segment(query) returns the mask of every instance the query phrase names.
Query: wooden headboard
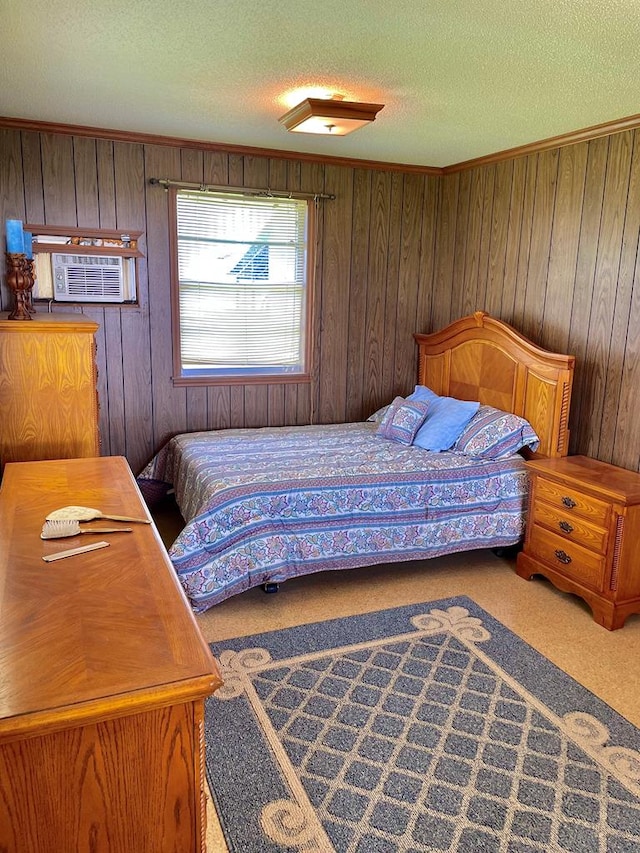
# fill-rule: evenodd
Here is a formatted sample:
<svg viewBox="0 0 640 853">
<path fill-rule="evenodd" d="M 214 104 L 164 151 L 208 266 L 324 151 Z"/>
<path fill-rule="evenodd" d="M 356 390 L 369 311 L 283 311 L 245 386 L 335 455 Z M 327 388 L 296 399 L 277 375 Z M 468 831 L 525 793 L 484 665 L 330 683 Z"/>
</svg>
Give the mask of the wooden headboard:
<svg viewBox="0 0 640 853">
<path fill-rule="evenodd" d="M 419 383 L 427 386 L 440 395 L 481 402 L 526 418 L 540 437 L 540 446 L 535 456 L 555 457 L 567 455 L 569 440 L 568 419 L 575 359 L 571 356 L 549 352 L 535 345 L 507 324 L 480 311 L 454 322 L 435 334 L 414 334 L 419 350 Z"/>
</svg>

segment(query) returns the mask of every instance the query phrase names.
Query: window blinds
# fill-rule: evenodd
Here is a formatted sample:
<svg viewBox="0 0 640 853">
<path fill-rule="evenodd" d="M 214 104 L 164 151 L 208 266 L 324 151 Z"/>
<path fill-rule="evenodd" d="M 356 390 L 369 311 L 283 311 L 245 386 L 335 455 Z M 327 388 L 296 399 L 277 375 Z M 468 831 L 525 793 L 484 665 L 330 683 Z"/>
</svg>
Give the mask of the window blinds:
<svg viewBox="0 0 640 853">
<path fill-rule="evenodd" d="M 182 376 L 301 373 L 305 372 L 307 285 L 307 201 L 302 199 L 249 197 L 236 194 L 189 191 L 180 190 L 176 193 L 177 214 L 178 294 Z"/>
</svg>

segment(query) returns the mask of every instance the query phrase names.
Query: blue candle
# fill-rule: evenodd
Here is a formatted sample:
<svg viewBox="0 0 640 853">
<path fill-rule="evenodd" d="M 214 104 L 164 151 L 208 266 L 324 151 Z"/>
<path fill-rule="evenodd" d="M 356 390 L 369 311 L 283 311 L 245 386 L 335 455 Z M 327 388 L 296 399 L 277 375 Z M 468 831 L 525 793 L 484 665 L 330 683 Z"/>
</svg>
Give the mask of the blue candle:
<svg viewBox="0 0 640 853">
<path fill-rule="evenodd" d="M 27 259 L 33 259 L 33 254 L 32 233 L 24 231 L 23 236 L 24 252 Z"/>
<path fill-rule="evenodd" d="M 9 253 L 22 253 L 24 250 L 23 227 L 22 221 L 10 219 L 6 221 L 6 251 Z"/>
</svg>

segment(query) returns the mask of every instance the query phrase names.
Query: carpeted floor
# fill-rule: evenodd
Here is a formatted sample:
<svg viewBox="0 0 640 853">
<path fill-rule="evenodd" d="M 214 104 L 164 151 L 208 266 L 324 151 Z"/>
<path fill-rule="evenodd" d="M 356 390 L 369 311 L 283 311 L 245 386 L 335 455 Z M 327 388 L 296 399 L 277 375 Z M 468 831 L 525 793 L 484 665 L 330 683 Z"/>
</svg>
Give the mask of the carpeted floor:
<svg viewBox="0 0 640 853">
<path fill-rule="evenodd" d="M 417 853 L 442 850 L 523 853 L 546 850 L 640 852 L 640 731 L 466 597 L 460 597 L 432 603 L 422 603 L 219 642 L 213 646 L 227 682 L 207 704 L 207 775 L 230 852 L 239 853 L 292 850 L 349 853 Z"/>
<path fill-rule="evenodd" d="M 512 560 L 498 559 L 490 551 L 479 551 L 430 561 L 378 566 L 345 572 L 322 573 L 292 580 L 283 585 L 278 595 L 265 595 L 259 588 L 234 597 L 196 617 L 207 642 L 218 642 L 231 638 L 414 603 L 460 595 L 468 596 L 519 636 L 625 717 L 640 728 L 640 616 L 631 616 L 622 630 L 608 632 L 593 621 L 589 608 L 577 597 L 562 593 L 541 577 L 527 583 L 515 575 Z M 183 522 L 171 498 L 154 508 L 154 519 L 168 547 L 182 529 Z M 226 853 L 227 849 L 215 811 L 208 803 L 207 853 Z"/>
</svg>

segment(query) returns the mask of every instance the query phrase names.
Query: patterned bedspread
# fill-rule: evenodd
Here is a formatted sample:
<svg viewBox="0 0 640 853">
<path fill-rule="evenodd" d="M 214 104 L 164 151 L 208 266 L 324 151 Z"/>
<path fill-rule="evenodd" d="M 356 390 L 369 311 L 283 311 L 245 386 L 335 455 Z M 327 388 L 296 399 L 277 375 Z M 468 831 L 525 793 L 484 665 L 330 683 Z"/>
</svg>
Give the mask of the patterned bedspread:
<svg viewBox="0 0 640 853">
<path fill-rule="evenodd" d="M 449 452 L 435 453 L 390 441 L 375 435 L 375 424 L 355 423 L 336 425 L 227 430 L 184 434 L 170 440 L 138 478 L 161 480 L 173 486 L 186 527 L 168 552 L 194 611 L 200 611 L 254 586 L 317 571 L 427 558 L 463 550 L 515 544 L 523 535 L 527 482 L 523 459 L 519 455 L 502 461 L 483 460 Z"/>
</svg>

